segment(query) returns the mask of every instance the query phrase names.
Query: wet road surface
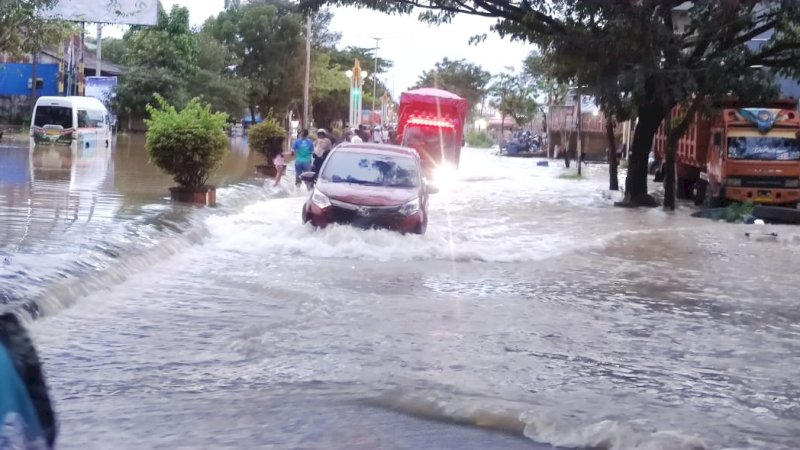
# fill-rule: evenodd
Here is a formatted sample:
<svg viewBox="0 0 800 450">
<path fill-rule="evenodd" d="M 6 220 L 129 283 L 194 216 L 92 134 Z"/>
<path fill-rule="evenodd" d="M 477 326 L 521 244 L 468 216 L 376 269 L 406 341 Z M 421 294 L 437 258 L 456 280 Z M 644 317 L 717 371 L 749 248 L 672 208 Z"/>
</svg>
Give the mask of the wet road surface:
<svg viewBox="0 0 800 450">
<path fill-rule="evenodd" d="M 44 316 L 30 325 L 43 356 L 62 425 L 59 448 L 505 448 L 790 449 L 800 440 L 799 314 L 795 268 L 800 260 L 800 233 L 794 228 L 733 225 L 688 218 L 688 204 L 676 213 L 611 208 L 615 196 L 604 191 L 605 167 L 589 166 L 585 180 L 561 180 L 562 166 L 536 167 L 536 161 L 496 157 L 488 150 L 466 149 L 458 183 L 432 198 L 429 231 L 424 237 L 338 227 L 318 231 L 300 224 L 300 208 L 307 194 L 287 184 L 277 188 L 250 176 L 259 158 L 236 146 L 220 173 L 219 209 L 202 209 L 172 205 L 164 197 L 169 180 L 150 168 L 136 143 L 117 145 L 105 159 L 105 178 L 86 168 L 98 181 L 84 188 L 72 178 L 47 192 L 34 151 L 33 181 L 0 188 L 0 221 L 4 225 L 2 289 L 11 305 L 30 300 Z M 26 213 L 24 195 L 36 198 Z M 757 237 L 775 230 L 779 237 Z"/>
</svg>

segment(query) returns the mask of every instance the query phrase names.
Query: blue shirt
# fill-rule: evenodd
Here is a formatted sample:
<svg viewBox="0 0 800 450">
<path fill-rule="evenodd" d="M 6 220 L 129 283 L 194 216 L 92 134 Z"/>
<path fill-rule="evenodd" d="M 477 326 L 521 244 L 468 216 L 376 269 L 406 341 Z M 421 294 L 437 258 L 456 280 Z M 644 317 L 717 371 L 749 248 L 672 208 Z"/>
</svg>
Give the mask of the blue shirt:
<svg viewBox="0 0 800 450">
<path fill-rule="evenodd" d="M 25 386 L 22 382 L 3 344 L 0 344 L 0 448 L 41 449 L 48 448 L 37 414 Z"/>
<path fill-rule="evenodd" d="M 296 141 L 293 145 L 293 150 L 296 156 L 296 163 L 310 163 L 312 159 L 313 149 L 314 146 L 312 141 L 308 138 L 301 138 Z"/>
</svg>

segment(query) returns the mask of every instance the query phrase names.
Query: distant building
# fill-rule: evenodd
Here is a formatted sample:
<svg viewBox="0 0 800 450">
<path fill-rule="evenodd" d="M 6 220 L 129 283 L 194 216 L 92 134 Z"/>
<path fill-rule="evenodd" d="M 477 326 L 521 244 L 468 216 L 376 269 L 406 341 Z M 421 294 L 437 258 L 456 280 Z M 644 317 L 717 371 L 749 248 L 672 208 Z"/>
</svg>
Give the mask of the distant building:
<svg viewBox="0 0 800 450">
<path fill-rule="evenodd" d="M 6 54 L 0 53 L 0 123 L 24 123 L 30 119 L 30 109 L 35 100 L 31 98 L 34 86 L 34 72 L 33 55 L 28 55 L 21 57 L 12 57 Z M 78 81 L 67 76 L 70 67 L 75 67 L 77 63 L 77 52 L 61 51 L 47 49 L 37 55 L 35 68 L 36 88 L 36 97 L 46 96 L 75 95 Z M 84 76 L 92 76 L 96 75 L 97 61 L 94 55 L 88 48 L 84 48 L 83 56 L 84 62 Z M 103 60 L 101 66 L 102 76 L 119 76 L 122 72 L 122 68 Z"/>
</svg>

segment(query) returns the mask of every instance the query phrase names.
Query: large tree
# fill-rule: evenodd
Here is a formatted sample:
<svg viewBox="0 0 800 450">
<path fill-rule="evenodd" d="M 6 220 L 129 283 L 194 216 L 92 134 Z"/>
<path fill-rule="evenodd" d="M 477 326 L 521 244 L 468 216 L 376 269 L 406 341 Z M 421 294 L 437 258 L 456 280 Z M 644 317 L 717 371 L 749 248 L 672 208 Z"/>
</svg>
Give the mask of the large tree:
<svg viewBox="0 0 800 450">
<path fill-rule="evenodd" d="M 8 53 L 15 56 L 38 51 L 47 45 L 55 43 L 64 36 L 67 26 L 64 22 L 42 19 L 41 15 L 42 11 L 54 6 L 57 0 L 36 0 L 16 1 L 2 0 L 0 4 L 0 53 Z"/>
<path fill-rule="evenodd" d="M 190 98 L 190 82 L 197 73 L 198 43 L 197 36 L 192 32 L 189 21 L 189 12 L 187 8 L 174 5 L 169 14 L 159 5 L 158 22 L 155 27 L 134 26 L 124 36 L 125 49 L 124 58 L 125 74 L 120 79 L 115 100 L 115 109 L 129 119 L 145 117 L 146 105 L 153 100 L 153 95 L 157 93 L 161 95 L 174 105 L 184 105 Z"/>
<path fill-rule="evenodd" d="M 472 111 L 476 111 L 487 95 L 488 85 L 491 79 L 491 74 L 478 65 L 464 60 L 452 60 L 445 58 L 441 61 L 436 63 L 434 68 L 424 71 L 416 83 L 416 87 L 437 87 L 454 93 L 466 99 Z"/>
<path fill-rule="evenodd" d="M 515 73 L 508 67 L 507 70 L 495 77 L 495 82 L 491 85 L 489 92 L 492 96 L 492 106 L 500 112 L 502 121 L 501 132 L 505 121 L 505 117 L 511 116 L 520 127 L 528 126 L 533 120 L 538 111 L 538 106 L 536 101 L 537 93 L 534 83 L 528 75 Z"/>
<path fill-rule="evenodd" d="M 303 17 L 298 12 L 294 4 L 283 0 L 255 0 L 241 5 L 233 4 L 215 18 L 209 19 L 202 29 L 223 44 L 238 61 L 235 71 L 239 76 L 248 80 L 247 96 L 251 114 L 255 118 L 257 109 L 280 116 L 302 96 L 304 42 Z"/>
<path fill-rule="evenodd" d="M 647 192 L 647 161 L 653 138 L 662 120 L 675 105 L 686 102 L 689 112 L 684 117 L 689 118 L 707 96 L 731 93 L 757 91 L 769 84 L 769 78 L 753 74 L 753 66 L 769 67 L 796 74 L 800 67 L 800 41 L 796 25 L 800 22 L 800 2 L 783 0 L 601 0 L 301 0 L 304 6 L 314 8 L 324 4 L 364 6 L 392 13 L 411 13 L 415 7 L 423 10 L 422 19 L 433 22 L 444 22 L 458 14 L 478 15 L 497 19 L 492 29 L 501 35 L 538 44 L 544 55 L 553 55 L 569 63 L 564 73 L 580 80 L 592 80 L 602 75 L 605 85 L 617 85 L 615 95 L 620 99 L 629 100 L 639 118 L 630 154 L 628 177 L 626 181 L 626 200 L 630 205 L 653 203 Z M 673 140 L 688 127 L 688 121 L 672 128 Z M 752 39 L 764 36 L 761 46 L 747 46 Z M 621 103 L 608 96 L 607 107 Z M 586 69 L 590 76 L 581 76 Z M 595 86 L 587 82 L 589 90 Z"/>
</svg>

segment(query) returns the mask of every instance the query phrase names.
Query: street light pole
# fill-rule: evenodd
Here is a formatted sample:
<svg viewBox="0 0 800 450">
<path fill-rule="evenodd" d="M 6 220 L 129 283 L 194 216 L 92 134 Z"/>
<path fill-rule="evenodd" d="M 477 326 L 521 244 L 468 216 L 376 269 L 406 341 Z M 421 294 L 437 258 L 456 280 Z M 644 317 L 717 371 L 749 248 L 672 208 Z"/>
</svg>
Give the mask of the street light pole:
<svg viewBox="0 0 800 450">
<path fill-rule="evenodd" d="M 373 85 L 372 108 L 372 113 L 374 114 L 376 106 L 376 93 L 377 87 L 378 61 L 379 41 L 383 38 L 376 38 L 378 37 L 372 39 L 374 39 L 376 43 L 375 50 L 375 57 L 373 77 Z"/>
<path fill-rule="evenodd" d="M 311 15 L 307 15 L 306 32 L 307 36 L 306 41 L 306 65 L 305 70 L 304 91 L 303 108 L 302 127 L 307 129 L 309 126 L 309 119 L 308 121 L 309 113 L 310 82 L 311 62 L 311 40 L 312 22 Z"/>
<path fill-rule="evenodd" d="M 579 91 L 577 97 L 578 101 L 577 108 L 577 139 L 578 173 L 579 177 L 582 173 L 582 115 L 581 111 L 582 103 L 582 96 Z"/>
</svg>

